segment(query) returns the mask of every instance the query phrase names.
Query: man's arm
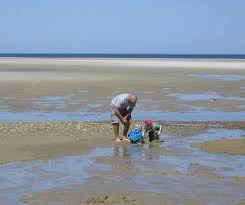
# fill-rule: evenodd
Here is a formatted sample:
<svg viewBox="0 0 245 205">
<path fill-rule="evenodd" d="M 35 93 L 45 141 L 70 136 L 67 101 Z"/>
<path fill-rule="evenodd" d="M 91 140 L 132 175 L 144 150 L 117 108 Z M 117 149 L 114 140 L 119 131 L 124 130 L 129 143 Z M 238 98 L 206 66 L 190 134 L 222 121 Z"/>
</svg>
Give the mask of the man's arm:
<svg viewBox="0 0 245 205">
<path fill-rule="evenodd" d="M 115 106 L 114 111 L 116 115 L 120 120 L 123 124 L 129 123 L 128 122 L 125 117 L 122 116 L 120 111 L 118 107 L 116 107 Z"/>
</svg>

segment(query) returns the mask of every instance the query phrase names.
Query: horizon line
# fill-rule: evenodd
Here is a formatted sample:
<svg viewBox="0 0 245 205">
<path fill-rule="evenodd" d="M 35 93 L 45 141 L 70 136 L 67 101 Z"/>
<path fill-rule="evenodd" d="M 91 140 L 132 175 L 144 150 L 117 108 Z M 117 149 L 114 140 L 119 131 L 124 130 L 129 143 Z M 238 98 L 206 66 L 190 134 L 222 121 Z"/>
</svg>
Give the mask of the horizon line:
<svg viewBox="0 0 245 205">
<path fill-rule="evenodd" d="M 223 53 L 225 54 L 219 53 L 139 53 L 128 53 L 124 52 L 112 53 L 106 53 L 108 52 L 102 53 L 96 53 L 90 52 L 86 53 L 82 52 L 0 52 L 0 55 L 5 55 L 10 54 L 8 55 L 21 54 L 55 54 L 60 55 L 58 54 L 64 55 L 62 54 L 83 55 L 245 55 L 245 53 L 241 54 L 235 53 Z"/>
<path fill-rule="evenodd" d="M 159 58 L 157 59 L 164 58 L 185 58 L 204 59 L 237 59 L 237 60 L 241 59 L 245 59 L 245 54 L 176 54 L 170 53 L 172 54 L 154 53 L 0 53 L 0 58 L 139 58 L 137 59 L 144 58 Z"/>
</svg>

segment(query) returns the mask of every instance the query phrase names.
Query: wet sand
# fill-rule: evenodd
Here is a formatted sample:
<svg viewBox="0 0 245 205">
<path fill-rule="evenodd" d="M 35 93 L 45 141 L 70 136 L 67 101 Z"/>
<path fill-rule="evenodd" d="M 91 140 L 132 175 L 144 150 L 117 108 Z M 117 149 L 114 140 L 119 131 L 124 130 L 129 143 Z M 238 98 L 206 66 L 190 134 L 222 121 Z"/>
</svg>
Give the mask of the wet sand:
<svg viewBox="0 0 245 205">
<path fill-rule="evenodd" d="M 222 139 L 220 140 L 210 141 L 206 142 L 193 144 L 192 146 L 196 147 L 201 148 L 206 151 L 211 152 L 218 152 L 231 154 L 235 155 L 236 154 L 245 155 L 245 139 Z"/>
<path fill-rule="evenodd" d="M 5 163 L 18 161 L 35 160 L 46 160 L 53 157 L 71 155 L 76 155 L 85 153 L 91 148 L 107 146 L 114 144 L 110 123 L 87 123 L 75 122 L 71 123 L 67 122 L 40 122 L 26 123 L 22 122 L 12 123 L 4 123 L 4 122 L 0 124 L 0 163 Z"/>
<path fill-rule="evenodd" d="M 111 97 L 119 93 L 124 92 L 135 93 L 139 98 L 139 102 L 136 113 L 143 111 L 148 111 L 152 112 L 157 111 L 167 113 L 167 112 L 186 113 L 204 111 L 202 112 L 212 111 L 221 112 L 224 116 L 228 112 L 233 112 L 230 116 L 236 116 L 239 112 L 244 111 L 245 97 L 245 62 L 241 60 L 234 61 L 230 60 L 161 60 L 109 59 L 27 59 L 23 58 L 5 59 L 0 59 L 0 110 L 9 113 L 15 113 L 24 112 L 27 114 L 35 111 L 41 113 L 59 112 L 60 113 L 72 112 L 75 116 L 79 117 L 79 113 L 93 112 L 100 113 L 108 112 L 108 105 Z M 15 116 L 11 115 L 9 118 L 13 120 Z M 65 121 L 70 121 L 68 116 Z M 177 66 L 169 66 L 173 64 Z"/>
<path fill-rule="evenodd" d="M 3 163 L 0 167 L 1 171 L 0 177 L 1 185 L 0 201 L 4 204 L 20 204 L 20 202 L 33 205 L 44 204 L 57 204 L 61 205 L 70 204 L 76 205 L 81 204 L 165 204 L 171 205 L 178 204 L 186 205 L 191 204 L 242 204 L 244 199 L 245 178 L 244 174 L 245 168 L 244 155 L 233 155 L 202 152 L 202 149 L 192 147 L 192 143 L 221 139 L 236 140 L 245 136 L 245 122 L 159 122 L 163 125 L 162 143 L 147 144 L 143 146 L 124 144 L 113 144 L 110 123 L 46 122 L 24 123 L 0 123 L 1 133 L 1 143 L 0 156 Z M 26 162 L 7 163 L 22 160 Z M 7 148 L 8 152 L 4 152 L 2 148 Z"/>
<path fill-rule="evenodd" d="M 114 141 L 112 132 L 112 128 L 109 122 L 93 123 L 71 122 L 14 122 L 10 123 L 6 122 L 0 122 L 0 163 L 5 163 L 30 160 L 43 160 L 60 156 L 84 154 L 92 148 L 101 147 L 108 147 L 114 145 Z M 173 130 L 175 134 L 182 134 L 181 124 L 188 125 L 184 127 L 185 132 L 195 132 L 199 129 L 201 130 L 206 129 L 209 127 L 217 127 L 229 129 L 245 129 L 245 122 L 185 122 L 187 123 L 179 122 L 163 122 L 163 133 L 169 133 Z M 214 143 L 214 145 L 209 145 L 210 141 L 207 145 L 193 145 L 195 146 L 207 148 L 207 147 L 212 146 L 210 149 L 218 151 L 221 148 L 219 143 Z M 229 147 L 230 152 L 238 152 L 240 153 L 236 145 Z M 243 154 L 244 148 L 240 146 L 241 154 Z M 177 129 L 172 127 L 177 125 L 178 129 Z M 135 122 L 139 124 L 143 122 Z M 131 127 L 135 127 L 133 123 Z M 122 130 L 120 130 L 121 134 Z"/>
<path fill-rule="evenodd" d="M 188 60 L 156 59 L 152 60 L 120 59 L 51 59 L 1 58 L 0 63 L 0 199 L 0 204 L 57 204 L 61 205 L 70 204 L 160 204 L 177 205 L 202 204 L 233 205 L 244 204 L 245 176 L 244 149 L 245 119 L 244 115 L 245 93 L 245 60 Z M 139 146 L 114 143 L 109 117 L 108 104 L 112 96 L 122 92 L 137 93 L 139 100 L 133 118 L 141 121 L 150 118 L 159 120 L 163 127 L 162 142 Z M 177 114 L 180 121 L 175 121 Z M 198 144 L 201 148 L 191 146 Z M 203 118 L 207 121 L 199 121 Z"/>
</svg>

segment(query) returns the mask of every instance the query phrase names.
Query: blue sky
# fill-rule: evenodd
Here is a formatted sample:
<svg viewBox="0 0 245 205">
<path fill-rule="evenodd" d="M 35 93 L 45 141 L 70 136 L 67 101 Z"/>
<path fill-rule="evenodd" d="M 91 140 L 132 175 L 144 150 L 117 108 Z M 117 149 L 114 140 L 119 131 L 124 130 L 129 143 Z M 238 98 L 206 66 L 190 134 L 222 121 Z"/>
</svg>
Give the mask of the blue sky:
<svg viewBox="0 0 245 205">
<path fill-rule="evenodd" d="M 205 53 L 224 54 L 245 54 L 245 0 L 0 0 L 0 52 L 42 52 L 47 53 L 51 52 L 76 53 L 173 53 L 186 54 L 190 53 L 199 54 Z"/>
</svg>

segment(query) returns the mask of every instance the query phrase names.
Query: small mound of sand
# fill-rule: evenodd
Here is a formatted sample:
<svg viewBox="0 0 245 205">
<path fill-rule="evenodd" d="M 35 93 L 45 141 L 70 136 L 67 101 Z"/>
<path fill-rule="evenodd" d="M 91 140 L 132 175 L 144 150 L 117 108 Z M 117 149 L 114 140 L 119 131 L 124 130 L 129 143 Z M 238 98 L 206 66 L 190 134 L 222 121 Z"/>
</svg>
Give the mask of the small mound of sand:
<svg viewBox="0 0 245 205">
<path fill-rule="evenodd" d="M 97 204 L 102 203 L 112 203 L 112 202 L 112 198 L 106 195 L 102 195 L 98 194 L 100 195 L 93 195 L 90 197 L 89 198 L 86 202 L 87 203 Z M 123 204 L 129 204 L 134 203 L 136 202 L 136 198 L 132 196 L 125 195 L 121 195 L 119 200 L 118 203 Z M 113 202 L 117 202 L 117 200 L 114 200 Z"/>
<path fill-rule="evenodd" d="M 112 202 L 112 198 L 111 198 L 108 196 L 96 195 L 94 195 L 90 197 L 86 202 L 89 203 L 110 203 Z"/>
<path fill-rule="evenodd" d="M 132 203 L 136 202 L 136 199 L 132 196 L 120 196 L 120 203 Z"/>
<path fill-rule="evenodd" d="M 195 166 L 199 165 L 198 162 L 193 161 L 193 162 L 190 163 L 190 166 Z"/>
<path fill-rule="evenodd" d="M 191 145 L 194 147 L 202 148 L 204 151 L 211 152 L 217 152 L 230 154 L 235 155 L 245 155 L 245 139 L 223 139 L 219 140 L 209 141 L 201 143 L 195 143 Z"/>
</svg>

